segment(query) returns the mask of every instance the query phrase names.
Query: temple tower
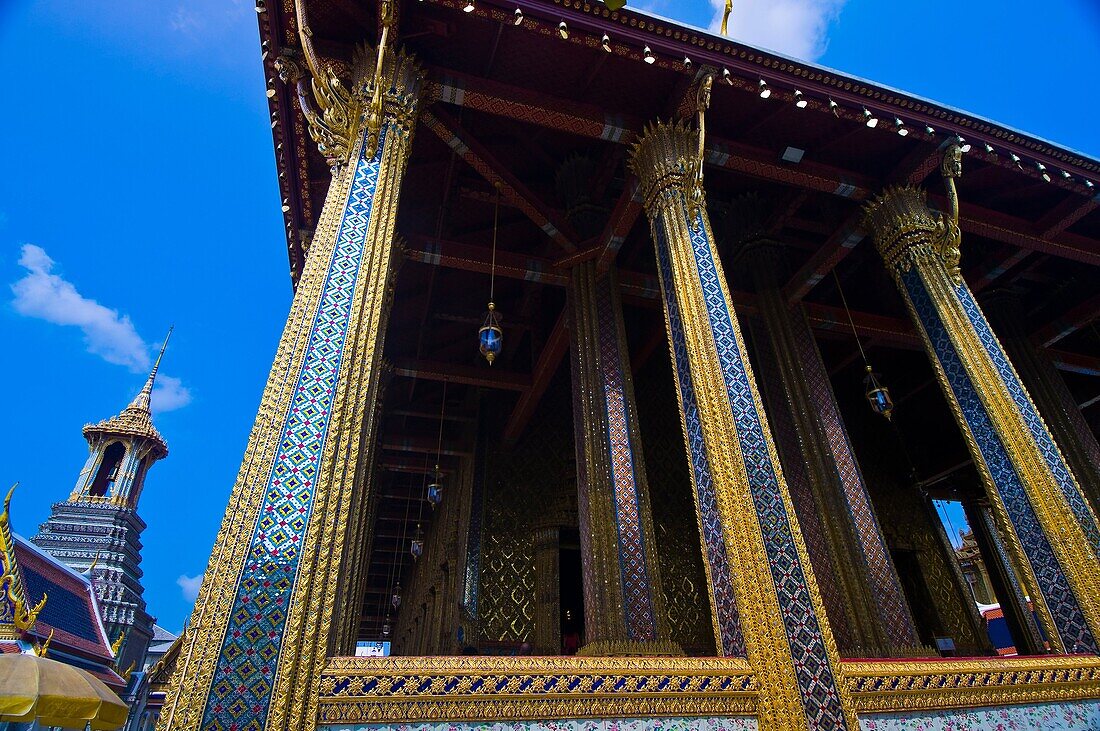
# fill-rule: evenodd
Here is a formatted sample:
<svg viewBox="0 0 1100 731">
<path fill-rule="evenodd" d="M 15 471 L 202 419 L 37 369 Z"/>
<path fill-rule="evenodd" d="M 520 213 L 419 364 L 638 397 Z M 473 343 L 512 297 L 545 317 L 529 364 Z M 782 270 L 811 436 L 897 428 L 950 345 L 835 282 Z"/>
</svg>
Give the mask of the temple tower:
<svg viewBox="0 0 1100 731">
<path fill-rule="evenodd" d="M 143 596 L 140 536 L 146 525 L 136 511 L 147 473 L 155 462 L 167 456 L 169 448 L 153 424 L 150 409 L 151 394 L 167 342 L 167 338 L 141 391 L 122 412 L 112 418 L 83 427 L 83 434 L 89 445 L 89 457 L 68 500 L 53 504 L 51 515 L 32 539 L 37 546 L 76 570 L 91 573 L 108 636 L 113 641 L 124 635 L 118 654 L 117 666 L 122 669 L 131 666 L 140 667 L 153 634 L 154 618 L 148 614 Z"/>
</svg>

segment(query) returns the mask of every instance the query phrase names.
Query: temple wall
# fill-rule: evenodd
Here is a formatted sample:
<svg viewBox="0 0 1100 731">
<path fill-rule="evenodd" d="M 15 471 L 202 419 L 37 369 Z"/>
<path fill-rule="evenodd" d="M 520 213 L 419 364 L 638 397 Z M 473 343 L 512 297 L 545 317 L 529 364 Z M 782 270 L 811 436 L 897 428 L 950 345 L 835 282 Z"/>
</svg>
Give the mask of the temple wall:
<svg viewBox="0 0 1100 731">
<path fill-rule="evenodd" d="M 533 639 L 535 593 L 534 526 L 544 515 L 559 492 L 566 489 L 575 490 L 573 466 L 574 458 L 568 372 L 564 368 L 557 376 L 542 400 L 524 435 L 511 450 L 497 443 L 490 443 L 485 467 L 483 530 L 478 618 L 481 644 L 491 651 L 491 643 L 520 643 Z"/>
<path fill-rule="evenodd" d="M 710 656 L 715 653 L 711 616 L 697 522 L 694 510 L 691 485 L 670 365 L 665 352 L 658 352 L 635 377 L 636 392 L 645 396 L 637 399 L 646 465 L 650 482 L 650 490 L 666 610 L 672 640 L 690 655 Z"/>
</svg>

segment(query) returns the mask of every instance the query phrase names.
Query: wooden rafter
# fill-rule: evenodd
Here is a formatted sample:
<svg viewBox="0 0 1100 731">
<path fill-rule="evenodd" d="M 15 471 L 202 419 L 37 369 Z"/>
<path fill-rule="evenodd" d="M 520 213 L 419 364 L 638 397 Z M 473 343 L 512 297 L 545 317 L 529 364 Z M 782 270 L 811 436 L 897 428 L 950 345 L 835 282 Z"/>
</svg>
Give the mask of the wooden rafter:
<svg viewBox="0 0 1100 731">
<path fill-rule="evenodd" d="M 542 201 L 455 120 L 437 108 L 423 111 L 420 116 L 421 123 L 435 134 L 493 186 L 500 185 L 502 197 L 506 198 L 559 246 L 566 251 L 574 251 L 576 246 L 567 226 L 561 220 L 557 212 Z"/>
</svg>

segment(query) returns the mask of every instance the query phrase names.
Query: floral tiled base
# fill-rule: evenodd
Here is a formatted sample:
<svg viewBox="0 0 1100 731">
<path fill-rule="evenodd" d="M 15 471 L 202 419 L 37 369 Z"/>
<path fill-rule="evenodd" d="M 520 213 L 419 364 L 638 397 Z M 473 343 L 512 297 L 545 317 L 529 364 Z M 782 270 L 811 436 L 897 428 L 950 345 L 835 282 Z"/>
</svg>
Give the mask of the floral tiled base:
<svg viewBox="0 0 1100 731">
<path fill-rule="evenodd" d="M 865 715 L 860 718 L 860 731 L 1028 731 L 1041 729 L 1045 731 L 1080 731 L 1100 729 L 1100 701 L 1076 702 L 919 712 Z"/>
<path fill-rule="evenodd" d="M 752 717 L 724 717 L 720 718 L 659 718 L 637 719 L 573 719 L 553 721 L 475 722 L 408 723 L 398 724 L 352 724 L 323 726 L 324 731 L 758 731 L 757 720 Z"/>
</svg>

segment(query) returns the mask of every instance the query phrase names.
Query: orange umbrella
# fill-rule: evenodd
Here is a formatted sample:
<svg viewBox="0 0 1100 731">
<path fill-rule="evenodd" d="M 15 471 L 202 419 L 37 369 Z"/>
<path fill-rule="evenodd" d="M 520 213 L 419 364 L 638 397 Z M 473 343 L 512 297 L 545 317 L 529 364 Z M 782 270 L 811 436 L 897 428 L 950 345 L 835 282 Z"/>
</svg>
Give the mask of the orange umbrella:
<svg viewBox="0 0 1100 731">
<path fill-rule="evenodd" d="M 0 722 L 28 722 L 39 721 L 40 725 L 82 729 L 88 726 L 97 731 L 113 731 L 124 725 L 129 709 L 122 700 L 101 681 L 86 671 L 57 661 L 28 654 L 1 654 L 0 659 Z"/>
</svg>

